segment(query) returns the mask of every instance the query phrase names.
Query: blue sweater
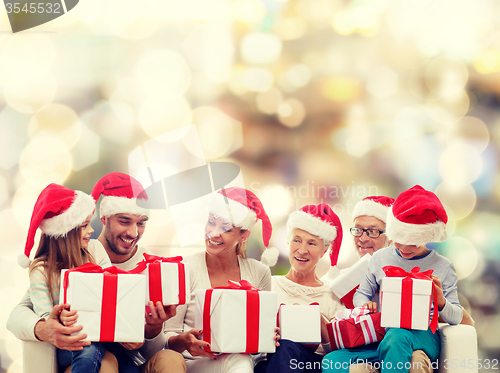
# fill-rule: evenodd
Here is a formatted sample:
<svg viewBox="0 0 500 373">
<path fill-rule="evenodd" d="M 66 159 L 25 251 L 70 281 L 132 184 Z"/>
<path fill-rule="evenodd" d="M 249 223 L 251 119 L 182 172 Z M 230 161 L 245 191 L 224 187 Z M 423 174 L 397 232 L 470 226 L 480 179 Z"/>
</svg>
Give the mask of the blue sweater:
<svg viewBox="0 0 500 373">
<path fill-rule="evenodd" d="M 446 300 L 445 306 L 439 313 L 445 321 L 452 325 L 458 324 L 462 321 L 463 312 L 458 300 L 457 287 L 457 283 L 458 279 L 453 265 L 450 261 L 433 250 L 420 257 L 409 259 L 405 259 L 400 256 L 395 247 L 391 246 L 381 249 L 374 253 L 371 259 L 365 276 L 354 296 L 353 300 L 354 306 L 360 306 L 371 300 L 380 287 L 382 280 L 385 275 L 381 267 L 390 265 L 399 267 L 408 272 L 415 267 L 420 267 L 421 272 L 432 269 L 434 274 L 438 277 L 442 284 L 443 294 Z"/>
</svg>

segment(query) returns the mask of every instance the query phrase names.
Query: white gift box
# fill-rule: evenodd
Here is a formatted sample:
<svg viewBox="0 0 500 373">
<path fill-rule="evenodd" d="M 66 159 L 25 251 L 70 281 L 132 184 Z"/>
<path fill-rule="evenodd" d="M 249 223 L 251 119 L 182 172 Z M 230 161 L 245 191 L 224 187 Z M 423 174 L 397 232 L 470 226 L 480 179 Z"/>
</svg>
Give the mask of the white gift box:
<svg viewBox="0 0 500 373">
<path fill-rule="evenodd" d="M 382 281 L 381 292 L 381 327 L 387 327 L 404 328 L 408 329 L 425 330 L 429 329 L 429 323 L 431 300 L 433 281 L 400 277 L 384 277 Z M 406 293 L 403 289 L 403 280 L 408 281 L 412 281 L 412 292 Z"/>
<path fill-rule="evenodd" d="M 340 298 L 348 308 L 352 308 L 353 306 L 352 302 L 354 293 L 364 278 L 371 258 L 371 255 L 366 254 L 350 267 L 342 270 L 340 275 L 335 278 L 330 284 L 330 288 L 335 295 Z"/>
<path fill-rule="evenodd" d="M 142 342 L 144 338 L 145 310 L 143 302 L 138 300 L 145 298 L 146 287 L 145 282 L 145 276 L 137 274 L 121 274 L 112 275 L 101 273 L 85 273 L 71 271 L 68 277 L 68 285 L 66 295 L 66 303 L 70 304 L 72 310 L 78 310 L 77 325 L 83 325 L 82 333 L 86 333 L 88 341 L 125 342 Z M 67 270 L 62 270 L 61 275 L 60 303 L 64 302 L 64 274 Z M 109 279 L 116 275 L 116 279 Z"/>
<path fill-rule="evenodd" d="M 281 338 L 300 343 L 313 344 L 317 344 L 321 343 L 321 321 L 320 306 L 316 304 L 317 305 L 281 305 L 279 311 L 279 325 Z"/>
<path fill-rule="evenodd" d="M 187 263 L 165 262 L 159 263 L 149 263 L 147 268 L 141 274 L 146 275 L 146 306 L 150 300 L 154 302 L 161 301 L 164 306 L 173 305 L 185 304 L 189 303 L 190 297 L 190 289 L 189 268 Z M 160 272 L 157 267 L 156 270 L 151 269 L 153 266 L 160 266 Z"/>
<path fill-rule="evenodd" d="M 260 291 L 253 291 L 253 296 L 248 296 L 249 291 L 228 289 L 210 289 L 206 290 L 196 290 L 195 315 L 195 327 L 204 331 L 202 339 L 210 343 L 211 351 L 225 353 L 242 353 L 275 352 L 274 330 L 276 326 L 277 302 L 277 296 L 276 292 Z M 255 294 L 257 294 L 257 302 L 255 302 Z M 205 306 L 206 301 L 211 303 Z"/>
</svg>

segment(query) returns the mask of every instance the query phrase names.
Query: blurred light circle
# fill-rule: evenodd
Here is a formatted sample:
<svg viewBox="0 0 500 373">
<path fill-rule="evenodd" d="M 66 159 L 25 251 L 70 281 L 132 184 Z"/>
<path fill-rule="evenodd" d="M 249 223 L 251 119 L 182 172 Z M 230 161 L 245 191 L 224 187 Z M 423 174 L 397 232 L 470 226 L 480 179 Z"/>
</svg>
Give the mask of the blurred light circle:
<svg viewBox="0 0 500 373">
<path fill-rule="evenodd" d="M 458 97 L 463 91 L 468 79 L 468 72 L 467 68 L 463 62 L 459 60 L 453 60 L 442 57 L 433 60 L 428 64 L 425 73 L 425 83 L 428 88 L 442 98 L 451 98 Z"/>
<path fill-rule="evenodd" d="M 343 102 L 351 101 L 356 99 L 360 97 L 361 93 L 361 87 L 359 82 L 357 79 L 349 77 L 333 77 L 325 80 L 322 85 L 322 90 L 326 97 L 334 101 Z"/>
<path fill-rule="evenodd" d="M 305 108 L 301 101 L 294 99 L 288 99 L 279 105 L 278 110 L 278 115 L 280 122 L 286 126 L 291 127 L 295 127 L 300 125 L 304 119 L 306 113 Z"/>
<path fill-rule="evenodd" d="M 356 24 L 352 13 L 344 10 L 337 13 L 338 14 L 334 17 L 333 24 L 333 28 L 338 34 L 343 35 L 348 35 L 354 32 L 356 28 Z"/>
<path fill-rule="evenodd" d="M 454 220 L 462 219 L 469 215 L 475 208 L 477 197 L 474 188 L 469 184 L 460 184 L 448 181 L 444 181 L 436 188 L 435 192 L 447 210 L 450 209 L 453 211 Z"/>
<path fill-rule="evenodd" d="M 24 227 L 28 227 L 31 217 L 34 205 L 39 195 L 42 190 L 46 185 L 50 184 L 50 181 L 43 186 L 39 187 L 27 182 L 18 187 L 12 199 L 11 206 L 11 210 L 19 226 Z M 2 213 L 2 218 L 6 217 Z"/>
<path fill-rule="evenodd" d="M 283 40 L 289 40 L 298 39 L 305 35 L 307 31 L 308 27 L 307 21 L 300 17 L 290 17 L 281 20 L 278 24 L 275 29 L 276 34 Z"/>
<path fill-rule="evenodd" d="M 209 160 L 220 158 L 228 155 L 233 148 L 234 143 L 241 134 L 241 123 L 230 117 L 218 109 L 209 107 L 196 108 L 194 119 L 199 136 L 205 158 Z"/>
<path fill-rule="evenodd" d="M 9 199 L 9 196 L 7 183 L 6 179 L 2 176 L 0 176 L 0 205 L 1 205 Z"/>
<path fill-rule="evenodd" d="M 269 33 L 252 33 L 245 35 L 241 43 L 241 50 L 242 56 L 245 62 L 251 64 L 268 64 L 274 62 L 280 57 L 282 46 L 281 40 L 276 35 Z"/>
<path fill-rule="evenodd" d="M 444 181 L 461 185 L 471 183 L 478 178 L 481 173 L 483 165 L 482 159 L 478 151 L 472 146 L 462 143 L 455 143 L 445 149 L 439 160 L 439 171 Z"/>
<path fill-rule="evenodd" d="M 147 51 L 141 58 L 137 67 L 137 78 L 140 85 L 148 95 L 159 97 L 166 98 L 182 95 L 188 88 L 191 78 L 190 70 L 184 58 L 179 54 L 173 51 L 160 49 Z"/>
<path fill-rule="evenodd" d="M 466 278 L 475 270 L 478 260 L 478 252 L 472 243 L 468 240 L 462 237 L 455 237 L 457 236 L 446 239 L 446 245 L 445 256 L 453 263 L 459 280 Z"/>
<path fill-rule="evenodd" d="M 482 120 L 478 118 L 470 116 L 465 116 L 451 126 L 447 137 L 449 145 L 450 144 L 456 141 L 461 141 L 466 143 L 481 153 L 485 150 L 489 143 L 490 135 L 488 128 Z"/>
<path fill-rule="evenodd" d="M 2 51 L 2 57 L 0 60 L 0 80 L 6 84 L 14 84 L 40 76 L 49 71 L 55 60 L 55 50 L 54 45 L 48 37 L 42 34 L 13 34 L 7 40 Z"/>
<path fill-rule="evenodd" d="M 386 67 L 382 67 L 374 70 L 370 75 L 367 82 L 366 89 L 376 97 L 382 99 L 390 96 L 397 91 L 398 81 L 398 76 L 395 72 L 390 69 Z"/>
<path fill-rule="evenodd" d="M 266 8 L 263 2 L 258 0 L 240 0 L 236 1 L 233 1 L 233 15 L 236 20 L 247 23 L 252 23 L 259 22 L 265 17 L 266 13 Z"/>
<path fill-rule="evenodd" d="M 107 4 L 105 12 L 106 23 L 111 31 L 117 35 L 127 39 L 136 40 L 145 38 L 151 35 L 156 30 L 158 22 L 158 17 L 151 17 L 151 9 L 155 9 L 157 2 L 154 0 L 144 0 L 140 2 L 132 1 L 114 0 L 110 0 Z"/>
<path fill-rule="evenodd" d="M 309 67 L 302 64 L 298 64 L 293 66 L 282 74 L 280 77 L 280 84 L 282 88 L 288 91 L 292 91 L 297 88 L 302 87 L 308 84 L 312 77 L 312 73 Z"/>
<path fill-rule="evenodd" d="M 57 89 L 57 84 L 55 79 L 52 74 L 48 72 L 41 76 L 7 85 L 4 90 L 5 98 L 8 104 L 17 111 L 25 113 L 34 113 L 50 103 L 54 100 Z"/>
<path fill-rule="evenodd" d="M 288 215 L 290 207 L 294 208 L 292 195 L 289 188 L 284 187 L 281 185 L 276 185 L 270 184 L 263 188 L 261 193 L 259 193 L 259 198 L 266 209 L 266 213 L 272 218 L 277 219 Z"/>
<path fill-rule="evenodd" d="M 35 114 L 30 121 L 28 130 L 28 134 L 31 140 L 38 137 L 54 137 L 64 143 L 69 150 L 78 142 L 81 132 L 81 124 L 79 121 L 78 115 L 70 108 L 61 104 L 51 104 L 35 113 Z"/>
<path fill-rule="evenodd" d="M 241 76 L 241 83 L 246 90 L 253 92 L 260 92 L 265 91 L 269 89 L 273 86 L 274 82 L 274 77 L 271 71 L 267 69 L 263 68 L 250 68 L 243 72 Z"/>
<path fill-rule="evenodd" d="M 61 184 L 67 178 L 72 168 L 72 158 L 68 148 L 62 141 L 56 138 L 44 137 L 31 140 L 23 151 L 20 158 L 19 165 L 19 169 L 24 179 L 29 183 L 42 188 L 52 182 Z"/>
<path fill-rule="evenodd" d="M 473 63 L 475 69 L 481 74 L 485 74 L 496 73 L 500 71 L 500 50 L 487 50 L 478 54 L 476 58 Z"/>
<path fill-rule="evenodd" d="M 139 121 L 143 130 L 152 138 L 153 138 L 166 132 L 191 124 L 191 109 L 188 102 L 182 97 L 172 99 L 152 98 L 148 99 L 142 104 L 139 115 Z"/>
<path fill-rule="evenodd" d="M 453 123 L 464 116 L 468 112 L 470 104 L 470 100 L 467 92 L 464 90 L 452 97 L 440 98 L 436 100 L 429 100 L 426 104 L 426 110 L 431 118 L 440 123 Z"/>
<path fill-rule="evenodd" d="M 29 115 L 20 113 L 9 106 L 6 106 L 0 113 L 0 128 L 2 128 L 2 136 L 0 136 L 0 149 L 2 149 L 2 155 L 0 158 L 0 168 L 6 170 L 10 169 L 18 164 L 20 155 L 26 143 L 26 135 L 29 119 Z"/>
<path fill-rule="evenodd" d="M 283 102 L 283 96 L 280 90 L 274 87 L 273 87 L 265 91 L 259 92 L 256 96 L 256 102 L 257 106 L 261 112 L 271 115 L 271 114 L 275 114 L 278 110 L 279 105 Z"/>
</svg>

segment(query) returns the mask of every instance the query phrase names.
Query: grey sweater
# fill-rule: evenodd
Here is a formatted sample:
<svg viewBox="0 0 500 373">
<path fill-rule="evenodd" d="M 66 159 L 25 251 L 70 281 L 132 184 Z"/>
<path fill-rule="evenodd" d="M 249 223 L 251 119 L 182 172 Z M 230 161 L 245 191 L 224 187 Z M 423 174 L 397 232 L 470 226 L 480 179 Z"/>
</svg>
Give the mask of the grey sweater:
<svg viewBox="0 0 500 373">
<path fill-rule="evenodd" d="M 459 303 L 457 291 L 457 283 L 458 279 L 453 265 L 448 259 L 442 256 L 432 249 L 425 256 L 417 258 L 407 259 L 402 258 L 398 253 L 395 247 L 391 246 L 381 249 L 374 253 L 370 262 L 365 276 L 353 298 L 353 302 L 355 306 L 360 306 L 371 300 L 380 287 L 385 274 L 381 268 L 389 265 L 399 267 L 408 272 L 415 267 L 420 267 L 421 272 L 432 269 L 434 274 L 438 277 L 442 284 L 443 294 L 446 300 L 445 306 L 439 313 L 445 321 L 452 325 L 458 324 L 461 322 L 463 314 L 462 309 Z"/>
</svg>

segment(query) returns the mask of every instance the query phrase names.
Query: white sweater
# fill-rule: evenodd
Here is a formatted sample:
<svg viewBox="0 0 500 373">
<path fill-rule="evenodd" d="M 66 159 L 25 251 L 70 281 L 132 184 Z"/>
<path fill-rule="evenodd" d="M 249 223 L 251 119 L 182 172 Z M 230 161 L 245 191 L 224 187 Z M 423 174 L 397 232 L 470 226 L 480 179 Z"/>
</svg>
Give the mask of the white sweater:
<svg viewBox="0 0 500 373">
<path fill-rule="evenodd" d="M 176 316 L 166 321 L 164 325 L 164 331 L 153 339 L 145 341 L 149 346 L 147 351 L 154 353 L 164 348 L 168 348 L 168 339 L 173 336 L 186 332 L 194 328 L 195 316 L 195 293 L 197 289 L 208 289 L 212 288 L 209 277 L 206 261 L 206 254 L 204 251 L 185 258 L 189 266 L 190 280 L 190 302 L 186 305 L 181 305 L 177 307 Z M 238 256 L 241 279 L 247 280 L 258 289 L 267 291 L 271 290 L 271 274 L 269 268 L 254 259 L 245 259 Z M 186 359 L 194 359 L 186 350 L 183 354 Z"/>
</svg>

